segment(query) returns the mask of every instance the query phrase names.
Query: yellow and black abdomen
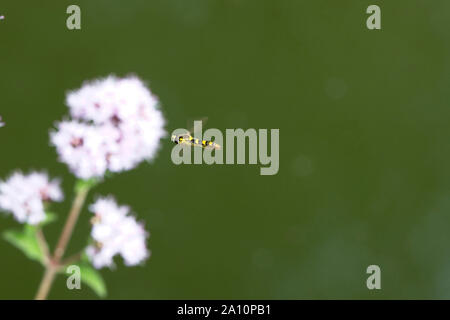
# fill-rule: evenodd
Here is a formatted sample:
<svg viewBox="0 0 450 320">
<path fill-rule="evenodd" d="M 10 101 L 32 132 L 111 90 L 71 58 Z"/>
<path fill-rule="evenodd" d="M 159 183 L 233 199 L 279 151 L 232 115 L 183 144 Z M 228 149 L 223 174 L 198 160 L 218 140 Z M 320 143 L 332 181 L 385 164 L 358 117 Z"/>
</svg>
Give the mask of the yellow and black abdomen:
<svg viewBox="0 0 450 320">
<path fill-rule="evenodd" d="M 191 136 L 190 135 L 189 140 L 190 144 L 195 146 L 208 147 L 212 147 L 214 146 L 214 142 L 206 140 L 202 140 L 195 138 Z"/>
<path fill-rule="evenodd" d="M 197 146 L 205 148 L 209 147 L 218 149 L 221 147 L 220 146 L 212 141 L 208 140 L 201 140 L 193 137 L 189 135 L 179 135 L 177 136 L 172 136 L 172 141 L 176 144 L 185 144 L 193 146 Z"/>
<path fill-rule="evenodd" d="M 208 140 L 202 140 L 201 142 L 201 146 L 204 147 L 208 147 L 218 149 L 220 149 L 220 145 L 219 145 L 212 141 Z"/>
</svg>

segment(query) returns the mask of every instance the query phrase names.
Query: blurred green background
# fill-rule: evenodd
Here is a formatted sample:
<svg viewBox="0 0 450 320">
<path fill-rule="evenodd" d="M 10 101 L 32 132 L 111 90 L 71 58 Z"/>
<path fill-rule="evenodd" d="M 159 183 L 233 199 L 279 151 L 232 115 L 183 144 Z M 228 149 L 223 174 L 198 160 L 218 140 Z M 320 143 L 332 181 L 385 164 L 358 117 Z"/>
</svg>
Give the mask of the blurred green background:
<svg viewBox="0 0 450 320">
<path fill-rule="evenodd" d="M 97 187 L 90 195 L 89 201 L 97 195 L 114 194 L 120 203 L 130 205 L 151 232 L 149 246 L 153 254 L 144 267 L 126 268 L 120 261 L 116 270 L 102 270 L 111 299 L 204 299 L 227 298 L 241 299 L 384 298 L 450 298 L 450 90 L 450 2 L 446 0 L 420 1 L 227 0 L 33 1 L 1 0 L 0 15 L 6 16 L 0 23 L 0 114 L 8 124 L 0 130 L 0 178 L 5 178 L 14 170 L 47 169 L 50 175 L 63 177 L 66 199 L 71 200 L 74 180 L 64 164 L 57 162 L 55 149 L 49 146 L 48 130 L 68 112 L 64 104 L 66 90 L 78 88 L 84 80 L 115 74 L 121 76 L 134 73 L 150 83 L 151 90 L 161 98 L 168 131 L 185 126 L 188 119 L 209 116 L 208 128 L 280 128 L 280 170 L 276 176 L 259 176 L 259 165 L 173 165 L 170 159 L 172 144 L 167 138 L 154 163 L 114 177 Z M 0 244 L 0 299 L 33 299 L 43 273 L 41 266 L 24 258 L 23 254 L 2 240 Z M 78 291 L 65 289 L 65 277 L 59 276 L 52 289 L 49 299 L 96 299 L 95 295 L 87 286 Z M 67 253 L 74 253 L 84 245 L 89 231 L 89 212 L 83 212 Z M 44 230 L 51 244 L 55 244 L 69 207 L 69 201 L 54 206 L 61 218 Z M 66 7 L 72 3 L 82 7 L 82 30 L 69 32 L 66 27 Z M 382 290 L 369 291 L 366 287 L 366 267 L 372 263 L 381 266 Z M 381 6 L 382 30 L 369 31 L 366 27 L 366 9 L 371 3 Z M 0 231 L 18 226 L 11 216 L 0 219 Z M 181 195 L 199 195 L 195 201 Z"/>
</svg>

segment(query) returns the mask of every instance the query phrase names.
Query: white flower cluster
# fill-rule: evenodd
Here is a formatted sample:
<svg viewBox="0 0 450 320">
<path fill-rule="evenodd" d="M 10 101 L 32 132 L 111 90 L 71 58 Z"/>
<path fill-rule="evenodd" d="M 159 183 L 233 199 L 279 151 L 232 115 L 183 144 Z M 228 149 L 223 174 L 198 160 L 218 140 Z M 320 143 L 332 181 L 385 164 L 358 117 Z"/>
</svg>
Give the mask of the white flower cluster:
<svg viewBox="0 0 450 320">
<path fill-rule="evenodd" d="M 0 181 L 0 209 L 13 213 L 14 217 L 20 222 L 34 225 L 42 222 L 45 218 L 45 213 L 44 202 L 53 201 L 61 201 L 64 197 L 59 185 L 59 180 L 55 180 L 49 181 L 47 174 L 40 172 L 33 172 L 28 175 L 24 175 L 20 172 L 16 172 L 12 176 L 8 178 L 6 182 Z"/>
<path fill-rule="evenodd" d="M 135 217 L 128 215 L 130 209 L 126 206 L 119 206 L 111 196 L 106 198 L 100 198 L 88 208 L 96 215 L 92 220 L 93 226 L 91 234 L 95 244 L 89 246 L 86 250 L 87 255 L 91 261 L 95 268 L 110 267 L 114 265 L 113 257 L 118 254 L 122 256 L 126 265 L 131 266 L 139 264 L 149 257 L 150 254 L 146 246 L 146 240 L 149 235 L 141 224 L 136 221 Z"/>
<path fill-rule="evenodd" d="M 137 77 L 119 78 L 110 75 L 109 77 L 84 84 L 82 88 L 68 94 L 66 102 L 69 108 L 72 119 L 60 122 L 57 126 L 57 131 L 51 133 L 51 141 L 56 147 L 60 160 L 68 165 L 72 172 L 78 177 L 84 179 L 103 176 L 107 170 L 114 172 L 119 172 L 132 169 L 145 160 L 151 160 L 156 154 L 160 140 L 165 135 L 164 126 L 165 122 L 162 113 L 157 107 L 158 100 Z"/>
<path fill-rule="evenodd" d="M 2 118 L 0 115 L 0 128 L 4 126 L 5 124 L 6 123 L 2 122 Z"/>
</svg>

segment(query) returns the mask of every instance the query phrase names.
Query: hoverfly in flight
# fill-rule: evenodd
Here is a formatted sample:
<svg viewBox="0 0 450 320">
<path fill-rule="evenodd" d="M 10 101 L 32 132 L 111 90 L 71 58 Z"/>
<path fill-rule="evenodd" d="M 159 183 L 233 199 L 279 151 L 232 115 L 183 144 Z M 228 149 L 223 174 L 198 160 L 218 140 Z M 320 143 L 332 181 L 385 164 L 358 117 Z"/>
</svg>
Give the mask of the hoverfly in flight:
<svg viewBox="0 0 450 320">
<path fill-rule="evenodd" d="M 195 146 L 205 148 L 220 149 L 221 147 L 220 145 L 212 141 L 208 140 L 201 140 L 192 136 L 189 132 L 194 130 L 190 130 L 185 133 L 177 135 L 172 135 L 171 140 L 176 144 L 180 144 L 190 146 Z M 204 118 L 201 122 L 205 122 L 208 118 Z"/>
</svg>

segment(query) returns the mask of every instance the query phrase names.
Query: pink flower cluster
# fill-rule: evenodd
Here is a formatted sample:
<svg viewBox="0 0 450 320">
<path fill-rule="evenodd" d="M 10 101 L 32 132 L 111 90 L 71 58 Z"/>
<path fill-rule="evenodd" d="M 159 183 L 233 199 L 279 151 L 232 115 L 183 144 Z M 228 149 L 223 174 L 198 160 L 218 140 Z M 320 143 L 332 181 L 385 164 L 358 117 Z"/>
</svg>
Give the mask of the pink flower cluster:
<svg viewBox="0 0 450 320">
<path fill-rule="evenodd" d="M 119 206 L 111 196 L 106 198 L 99 198 L 95 203 L 90 206 L 90 211 L 96 215 L 92 220 L 93 224 L 91 235 L 95 243 L 87 248 L 86 252 L 88 256 L 95 268 L 110 267 L 114 265 L 113 259 L 115 255 L 121 255 L 124 261 L 127 266 L 133 266 L 139 264 L 149 257 L 149 252 L 146 247 L 146 239 L 148 235 L 142 224 L 138 223 L 133 216 L 128 215 L 130 210 L 128 206 Z"/>
<path fill-rule="evenodd" d="M 72 119 L 63 121 L 57 124 L 57 130 L 51 133 L 51 141 L 56 147 L 60 160 L 68 165 L 70 169 L 78 178 L 87 179 L 95 177 L 102 177 L 106 171 L 119 172 L 133 169 L 141 162 L 145 160 L 151 160 L 157 152 L 161 138 L 165 135 L 164 127 L 165 121 L 161 112 L 158 108 L 158 100 L 137 77 L 119 78 L 110 76 L 106 78 L 86 83 L 80 89 L 69 93 L 66 102 L 69 108 Z"/>
<path fill-rule="evenodd" d="M 54 180 L 50 181 L 46 173 L 38 172 L 33 172 L 27 175 L 16 172 L 4 182 L 0 180 L 0 209 L 12 213 L 17 220 L 22 223 L 26 223 L 34 225 L 42 222 L 45 218 L 45 212 L 44 203 L 51 201 L 61 201 L 63 198 L 63 194 L 60 188 L 60 184 L 59 180 Z"/>
</svg>

